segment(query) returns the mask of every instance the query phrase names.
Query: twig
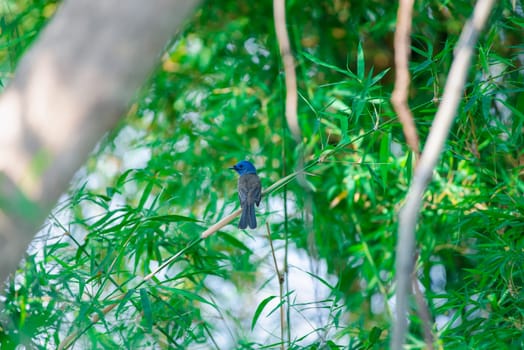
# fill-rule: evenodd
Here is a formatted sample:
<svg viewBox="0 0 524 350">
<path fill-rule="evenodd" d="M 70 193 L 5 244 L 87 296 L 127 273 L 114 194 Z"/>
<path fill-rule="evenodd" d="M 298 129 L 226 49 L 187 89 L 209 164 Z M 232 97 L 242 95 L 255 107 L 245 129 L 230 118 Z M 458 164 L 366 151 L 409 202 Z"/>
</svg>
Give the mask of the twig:
<svg viewBox="0 0 524 350">
<path fill-rule="evenodd" d="M 213 225 L 207 229 L 201 234 L 201 238 L 204 239 L 218 231 L 223 227 L 230 223 L 233 219 L 240 215 L 242 211 L 242 209 L 238 209 L 229 215 Z"/>
<path fill-rule="evenodd" d="M 397 15 L 397 24 L 394 36 L 395 60 L 395 67 L 396 71 L 395 84 L 391 99 L 392 104 L 396 112 L 403 127 L 403 130 L 407 143 L 415 153 L 417 161 L 420 155 L 419 144 L 419 139 L 413 117 L 407 101 L 408 97 L 410 82 L 410 75 L 408 66 L 410 54 L 411 38 L 410 40 L 411 30 L 412 13 L 414 0 L 400 0 Z"/>
<path fill-rule="evenodd" d="M 396 296 L 396 320 L 393 324 L 393 331 L 390 348 L 394 350 L 400 350 L 405 340 L 407 329 L 407 301 L 410 289 L 411 275 L 413 268 L 412 260 L 414 252 L 415 242 L 414 235 L 419 211 L 421 207 L 424 192 L 430 180 L 448 134 L 461 98 L 470 64 L 471 58 L 479 33 L 484 26 L 495 0 L 479 0 L 474 9 L 472 17 L 465 25 L 455 49 L 455 58 L 449 72 L 441 103 L 437 112 L 421 157 L 415 170 L 414 176 L 406 198 L 406 202 L 399 214 L 398 238 L 396 252 L 397 289 Z"/>
<path fill-rule="evenodd" d="M 270 247 L 277 276 L 279 285 L 279 292 L 280 314 L 281 336 L 281 349 L 284 350 L 285 346 L 284 338 L 286 318 L 285 319 L 284 300 L 284 293 L 283 293 L 285 277 L 278 267 L 278 265 L 275 253 L 274 247 L 272 242 L 269 224 L 266 220 L 266 228 L 270 245 Z"/>
</svg>

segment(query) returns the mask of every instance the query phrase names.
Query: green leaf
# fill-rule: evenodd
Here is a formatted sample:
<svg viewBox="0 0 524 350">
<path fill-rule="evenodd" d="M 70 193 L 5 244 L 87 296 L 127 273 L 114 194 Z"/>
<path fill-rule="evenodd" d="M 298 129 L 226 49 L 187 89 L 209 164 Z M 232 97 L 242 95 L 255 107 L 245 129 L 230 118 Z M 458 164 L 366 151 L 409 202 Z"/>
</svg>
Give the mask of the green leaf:
<svg viewBox="0 0 524 350">
<path fill-rule="evenodd" d="M 269 302 L 276 298 L 276 296 L 270 296 L 266 298 L 260 303 L 255 311 L 251 325 L 251 330 L 253 330 L 261 314 Z"/>
<path fill-rule="evenodd" d="M 320 60 L 316 57 L 302 50 L 301 55 L 312 62 L 340 73 L 345 75 L 353 79 L 358 79 L 358 77 L 347 68 L 348 69 L 344 70 L 334 65 L 325 62 Z"/>
<path fill-rule="evenodd" d="M 148 332 L 152 332 L 153 321 L 153 317 L 151 305 L 147 290 L 145 288 L 141 288 L 140 291 L 140 297 L 144 319 L 144 326 Z"/>
<path fill-rule="evenodd" d="M 373 348 L 374 345 L 379 343 L 380 341 L 380 337 L 383 331 L 381 328 L 374 326 L 370 332 L 369 335 L 367 343 L 366 349 L 369 349 Z"/>
<path fill-rule="evenodd" d="M 129 289 L 125 294 L 123 298 L 119 301 L 119 305 L 115 312 L 115 313 L 117 316 L 122 312 L 125 305 L 131 298 L 133 294 L 134 294 L 136 290 L 134 289 Z"/>
<path fill-rule="evenodd" d="M 372 86 L 374 85 L 382 79 L 390 70 L 390 68 L 388 68 L 384 70 L 376 75 L 376 76 L 371 79 L 370 85 Z"/>
<path fill-rule="evenodd" d="M 137 207 L 140 211 L 141 210 L 143 209 L 146 202 L 148 200 L 152 190 L 154 186 L 154 183 L 152 182 L 147 182 L 146 186 L 144 189 L 138 205 Z"/>
<path fill-rule="evenodd" d="M 388 176 L 389 164 L 388 166 L 390 151 L 389 152 L 390 145 L 390 141 L 391 133 L 386 134 L 382 135 L 380 143 L 380 151 L 379 155 L 380 169 L 381 178 L 382 182 L 381 183 L 383 188 L 386 188 L 386 184 L 388 183 Z"/>
<path fill-rule="evenodd" d="M 218 232 L 218 236 L 223 239 L 228 243 L 235 247 L 240 249 L 246 252 L 251 252 L 251 249 L 242 242 L 233 236 L 227 233 L 223 232 Z"/>
<path fill-rule="evenodd" d="M 197 222 L 201 221 L 190 217 L 179 215 L 158 215 L 156 216 L 148 217 L 148 220 L 153 221 L 168 223 L 175 222 Z"/>
<path fill-rule="evenodd" d="M 365 60 L 364 53 L 361 42 L 359 42 L 357 52 L 357 74 L 359 81 L 363 81 L 365 77 Z"/>
</svg>

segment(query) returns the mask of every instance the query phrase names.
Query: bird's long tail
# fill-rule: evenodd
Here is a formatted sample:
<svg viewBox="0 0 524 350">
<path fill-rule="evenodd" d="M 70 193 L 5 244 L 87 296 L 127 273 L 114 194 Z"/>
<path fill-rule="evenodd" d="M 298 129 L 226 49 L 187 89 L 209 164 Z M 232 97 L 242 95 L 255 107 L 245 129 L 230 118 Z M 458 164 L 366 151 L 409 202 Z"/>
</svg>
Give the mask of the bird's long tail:
<svg viewBox="0 0 524 350">
<path fill-rule="evenodd" d="M 242 208 L 241 218 L 240 219 L 239 226 L 237 226 L 241 229 L 246 229 L 249 225 L 249 228 L 253 229 L 257 227 L 254 204 L 250 204 L 252 205 L 247 205 Z"/>
</svg>

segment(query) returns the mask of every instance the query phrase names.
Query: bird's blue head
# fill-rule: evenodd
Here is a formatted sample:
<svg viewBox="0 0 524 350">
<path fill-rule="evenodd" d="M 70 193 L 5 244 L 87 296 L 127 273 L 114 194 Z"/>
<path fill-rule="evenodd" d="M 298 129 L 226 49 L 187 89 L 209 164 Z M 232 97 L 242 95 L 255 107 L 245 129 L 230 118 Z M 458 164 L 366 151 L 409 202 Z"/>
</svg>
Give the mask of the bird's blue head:
<svg viewBox="0 0 524 350">
<path fill-rule="evenodd" d="M 237 164 L 230 168 L 231 169 L 235 170 L 239 175 L 252 174 L 256 174 L 256 169 L 253 164 L 248 161 L 244 161 L 237 162 Z"/>
</svg>

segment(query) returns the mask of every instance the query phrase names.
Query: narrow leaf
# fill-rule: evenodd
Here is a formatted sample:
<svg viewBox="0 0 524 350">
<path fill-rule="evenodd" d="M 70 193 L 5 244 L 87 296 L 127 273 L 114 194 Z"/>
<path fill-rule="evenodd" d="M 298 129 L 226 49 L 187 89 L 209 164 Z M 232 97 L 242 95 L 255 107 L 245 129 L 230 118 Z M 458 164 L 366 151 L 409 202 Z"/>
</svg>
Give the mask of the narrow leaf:
<svg viewBox="0 0 524 350">
<path fill-rule="evenodd" d="M 360 41 L 358 45 L 357 58 L 357 74 L 359 81 L 363 81 L 365 76 L 365 60 L 364 53 L 361 42 Z"/>
<path fill-rule="evenodd" d="M 269 296 L 260 303 L 257 308 L 253 317 L 252 323 L 251 326 L 251 330 L 253 330 L 260 316 L 264 309 L 270 301 L 276 298 L 276 296 Z"/>
<path fill-rule="evenodd" d="M 152 311 L 151 305 L 149 297 L 145 288 L 141 288 L 140 291 L 140 296 L 145 323 L 144 325 L 147 331 L 150 332 L 152 331 L 153 320 Z"/>
</svg>

